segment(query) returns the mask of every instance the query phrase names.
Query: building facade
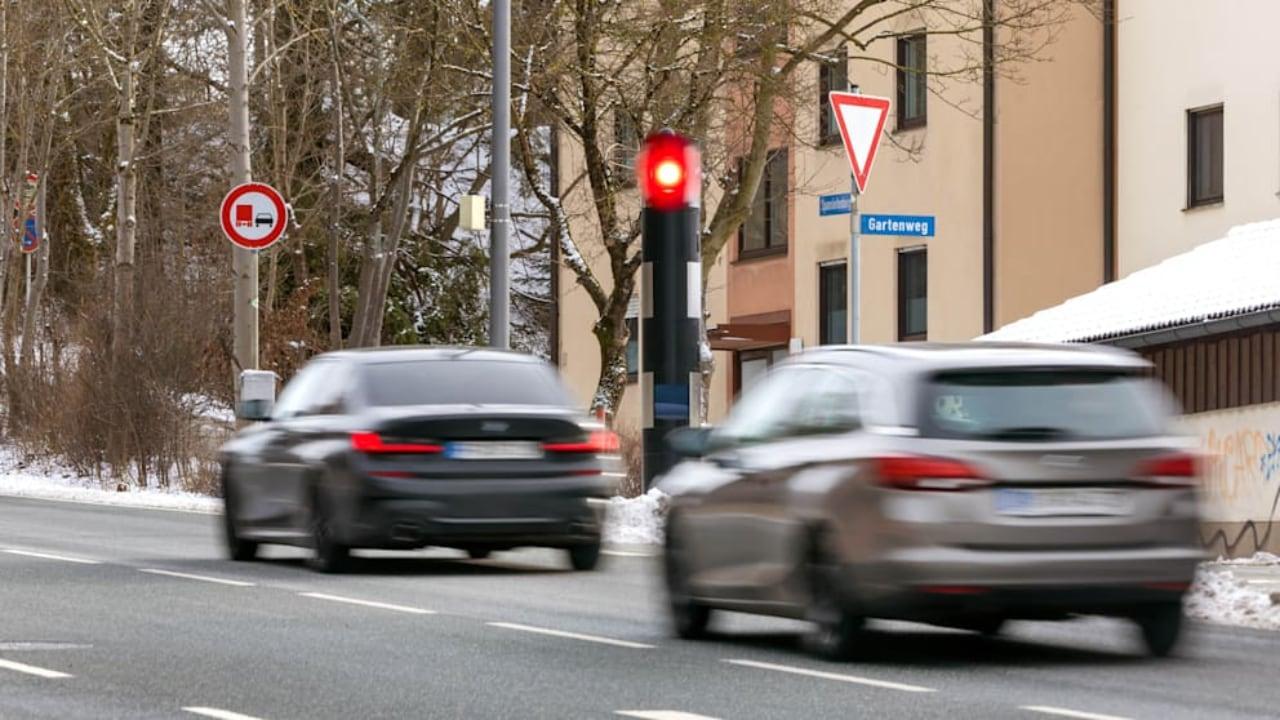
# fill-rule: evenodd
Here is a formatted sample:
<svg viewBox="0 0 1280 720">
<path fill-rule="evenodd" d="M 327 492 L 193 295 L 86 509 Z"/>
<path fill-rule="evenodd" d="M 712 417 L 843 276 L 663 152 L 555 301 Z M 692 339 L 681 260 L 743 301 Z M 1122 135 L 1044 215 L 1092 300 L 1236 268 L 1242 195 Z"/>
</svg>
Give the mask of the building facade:
<svg viewBox="0 0 1280 720">
<path fill-rule="evenodd" d="M 749 219 L 718 260 L 706 288 L 716 372 L 710 388 L 710 420 L 720 419 L 738 392 L 778 360 L 799 348 L 849 341 L 848 283 L 859 289 L 859 341 L 964 340 L 1099 285 L 1107 277 L 1103 146 L 1105 130 L 1104 23 L 1082 10 L 1075 13 L 1033 63 L 1021 63 L 984 74 L 974 63 L 971 39 L 929 34 L 926 18 L 908 13 L 887 21 L 892 35 L 856 55 L 834 44 L 827 57 L 846 57 L 845 62 L 813 63 L 799 71 L 797 101 L 788 109 L 787 133 L 779 132 Z M 932 236 L 862 236 L 859 279 L 849 278 L 850 214 L 839 214 L 840 195 L 850 191 L 849 167 L 825 94 L 854 85 L 863 93 L 891 98 L 890 114 L 867 192 L 858 199 L 862 213 L 932 217 Z M 598 353 L 591 330 L 595 312 L 570 271 L 560 268 L 557 359 L 568 382 L 586 404 L 590 399 L 599 373 Z M 581 172 L 581 150 L 563 142 L 558 151 L 559 173 L 567 179 Z M 632 385 L 614 420 L 625 433 L 639 422 Z M 572 229 L 587 262 L 593 262 L 590 221 L 579 221 Z M 582 194 L 567 193 L 565 207 L 584 211 Z M 967 65 L 976 71 L 955 76 L 951 72 Z"/>
</svg>

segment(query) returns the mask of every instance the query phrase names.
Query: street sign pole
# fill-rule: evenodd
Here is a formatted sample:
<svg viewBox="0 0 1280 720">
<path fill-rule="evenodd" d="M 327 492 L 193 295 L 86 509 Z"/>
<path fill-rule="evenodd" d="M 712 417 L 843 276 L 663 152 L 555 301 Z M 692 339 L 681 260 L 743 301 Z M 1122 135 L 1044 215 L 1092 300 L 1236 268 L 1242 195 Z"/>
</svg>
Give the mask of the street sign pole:
<svg viewBox="0 0 1280 720">
<path fill-rule="evenodd" d="M 852 344 L 860 343 L 860 246 L 859 223 L 859 191 L 855 177 L 851 174 L 850 215 L 850 254 L 848 266 L 848 313 L 849 323 L 848 342 Z"/>
<path fill-rule="evenodd" d="M 490 319 L 489 338 L 491 346 L 502 349 L 509 348 L 509 246 L 510 220 L 509 189 L 510 159 L 510 0 L 496 0 L 493 4 L 493 51 L 492 116 L 493 214 L 490 235 Z"/>
<path fill-rule="evenodd" d="M 859 87 L 855 85 L 848 91 L 832 91 L 829 96 L 851 168 L 850 215 L 850 238 L 848 268 L 848 342 L 855 344 L 860 342 L 860 292 L 861 288 L 860 255 L 860 226 L 859 197 L 866 187 L 887 116 L 890 102 L 888 98 L 861 95 Z"/>
</svg>

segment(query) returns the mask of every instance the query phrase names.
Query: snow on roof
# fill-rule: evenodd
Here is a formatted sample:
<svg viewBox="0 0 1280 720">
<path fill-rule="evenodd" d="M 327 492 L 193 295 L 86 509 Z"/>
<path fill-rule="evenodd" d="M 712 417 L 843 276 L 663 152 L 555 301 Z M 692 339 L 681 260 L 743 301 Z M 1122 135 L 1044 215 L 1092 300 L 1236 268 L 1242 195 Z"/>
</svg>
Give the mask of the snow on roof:
<svg viewBox="0 0 1280 720">
<path fill-rule="evenodd" d="M 983 340 L 1052 342 L 1091 342 L 1255 312 L 1280 307 L 1280 219 L 1233 227 L 1225 237 L 1202 245 L 1150 267 L 1012 323 L 979 338 Z"/>
</svg>

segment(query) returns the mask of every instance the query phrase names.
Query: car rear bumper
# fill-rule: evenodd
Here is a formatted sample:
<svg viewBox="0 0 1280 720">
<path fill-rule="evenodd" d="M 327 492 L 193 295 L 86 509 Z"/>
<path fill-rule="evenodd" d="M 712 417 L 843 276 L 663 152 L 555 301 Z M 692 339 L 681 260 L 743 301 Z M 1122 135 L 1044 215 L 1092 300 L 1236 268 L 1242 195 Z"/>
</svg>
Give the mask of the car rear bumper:
<svg viewBox="0 0 1280 720">
<path fill-rule="evenodd" d="M 464 479 L 446 480 L 424 479 L 370 479 L 358 505 L 360 509 L 347 530 L 348 542 L 356 547 L 410 548 L 430 545 L 496 547 L 528 545 L 568 546 L 600 541 L 602 519 L 587 499 L 606 496 L 612 485 L 598 475 L 564 478 L 516 479 Z"/>
<path fill-rule="evenodd" d="M 966 612 L 998 613 L 1018 618 L 1069 613 L 1120 613 L 1139 605 L 1176 599 L 1192 584 L 1198 563 L 1206 558 L 1198 547 L 1148 547 L 1123 549 L 1040 551 L 991 551 L 956 548 L 915 548 L 892 553 L 876 564 L 848 568 L 848 581 L 870 614 L 911 617 L 938 612 Z"/>
</svg>

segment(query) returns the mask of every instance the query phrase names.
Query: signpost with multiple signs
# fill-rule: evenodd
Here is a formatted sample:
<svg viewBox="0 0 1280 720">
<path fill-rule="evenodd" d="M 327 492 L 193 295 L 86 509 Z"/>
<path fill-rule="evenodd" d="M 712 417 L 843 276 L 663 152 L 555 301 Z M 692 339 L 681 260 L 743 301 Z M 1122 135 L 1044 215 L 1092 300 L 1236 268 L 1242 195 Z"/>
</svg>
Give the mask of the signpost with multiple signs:
<svg viewBox="0 0 1280 720">
<path fill-rule="evenodd" d="M 851 215 L 850 222 L 849 299 L 849 338 L 852 343 L 859 343 L 860 315 L 859 301 L 860 285 L 860 256 L 857 198 L 866 188 L 887 118 L 890 102 L 889 98 L 861 95 L 855 88 L 853 92 L 832 91 L 829 97 L 850 165 L 852 180 L 847 212 Z M 845 214 L 833 210 L 830 214 Z M 833 202 L 833 209 L 839 205 Z"/>
</svg>

